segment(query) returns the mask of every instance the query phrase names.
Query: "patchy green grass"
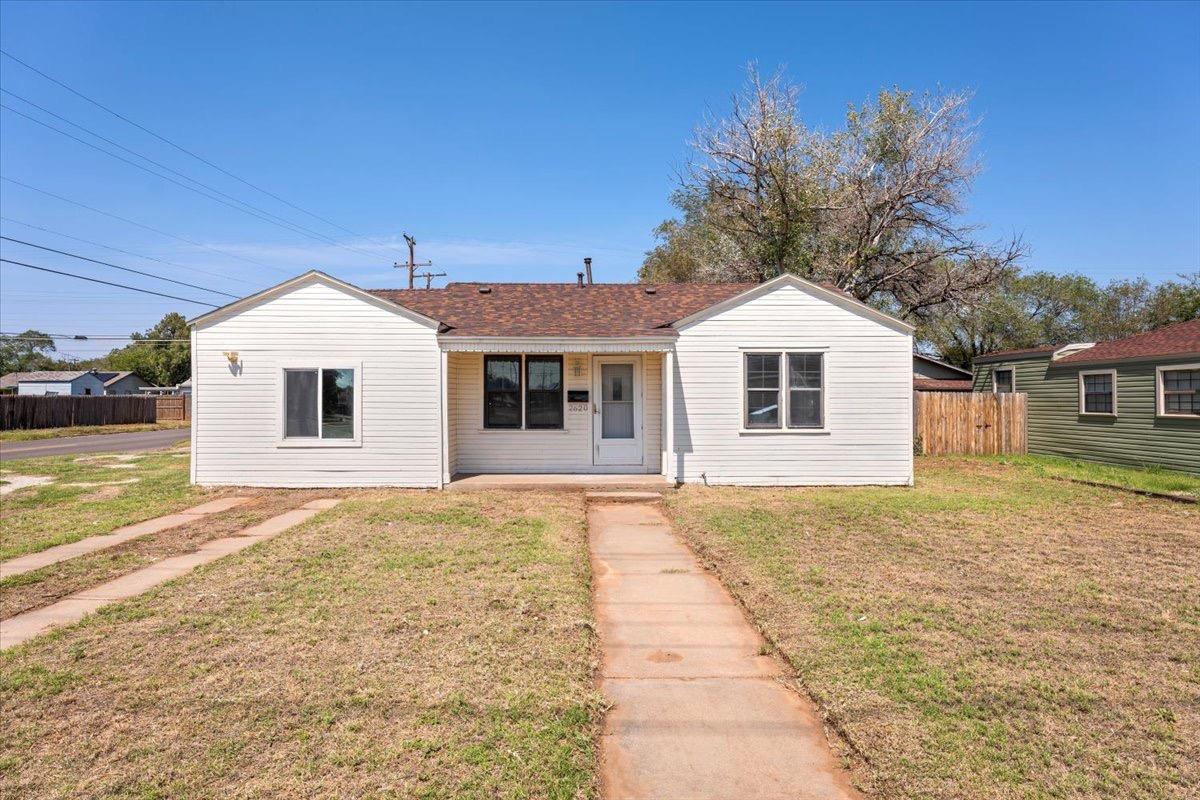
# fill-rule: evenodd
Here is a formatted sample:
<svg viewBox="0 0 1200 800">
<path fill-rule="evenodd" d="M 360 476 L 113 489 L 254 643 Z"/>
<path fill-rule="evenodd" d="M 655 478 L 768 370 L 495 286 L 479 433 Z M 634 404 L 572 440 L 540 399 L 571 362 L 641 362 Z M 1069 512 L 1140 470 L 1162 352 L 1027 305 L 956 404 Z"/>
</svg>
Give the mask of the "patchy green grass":
<svg viewBox="0 0 1200 800">
<path fill-rule="evenodd" d="M 0 656 L 0 796 L 227 797 L 586 798 L 595 796 L 595 740 L 602 708 L 592 681 L 594 646 L 583 508 L 578 495 L 466 494 L 379 491 L 362 494 L 302 526 Z"/>
<path fill-rule="evenodd" d="M 1200 789 L 1200 530 L 1200 508 L 1051 479 L 1040 464 L 1004 463 L 994 459 L 917 459 L 917 487 L 771 490 L 686 488 L 669 502 L 679 529 L 740 597 L 841 732 L 865 757 L 863 780 L 882 796 L 905 798 L 1176 798 Z"/>
<path fill-rule="evenodd" d="M 50 476 L 56 479 L 52 483 L 20 489 L 4 497 L 0 528 L 0 561 L 110 531 L 119 527 L 182 509 L 218 495 L 189 485 L 189 461 L 185 449 L 125 457 L 107 456 L 63 456 L 0 462 L 0 472 L 6 475 Z"/>
<path fill-rule="evenodd" d="M 1178 495 L 1200 500 L 1200 475 L 1193 475 L 1152 466 L 1141 468 L 1124 467 L 1052 456 L 1026 456 L 996 456 L 997 462 L 1020 466 L 1050 477 L 1083 480 L 1143 491 Z"/>
<path fill-rule="evenodd" d="M 190 426 L 190 422 L 178 421 L 165 421 L 167 422 L 93 426 L 80 426 L 26 430 L 12 430 L 0 431 L 0 442 L 30 441 L 54 438 L 138 432 L 156 430 L 185 428 Z"/>
</svg>

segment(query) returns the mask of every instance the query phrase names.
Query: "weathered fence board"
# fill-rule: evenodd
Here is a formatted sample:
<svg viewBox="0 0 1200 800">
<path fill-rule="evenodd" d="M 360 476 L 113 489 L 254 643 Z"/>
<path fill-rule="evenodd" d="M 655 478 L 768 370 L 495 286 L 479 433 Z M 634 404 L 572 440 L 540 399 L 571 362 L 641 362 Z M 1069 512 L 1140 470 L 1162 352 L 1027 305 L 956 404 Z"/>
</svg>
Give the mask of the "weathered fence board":
<svg viewBox="0 0 1200 800">
<path fill-rule="evenodd" d="M 913 399 L 914 423 L 914 448 L 919 454 L 930 455 L 957 454 L 1023 454 L 1027 452 L 1026 426 L 1027 395 L 1023 393 L 993 393 L 923 392 L 917 391 Z"/>
<path fill-rule="evenodd" d="M 16 396 L 0 396 L 0 430 L 53 428 L 62 427 L 142 423 L 155 423 L 157 418 L 156 398 L 129 395 L 115 396 Z"/>
<path fill-rule="evenodd" d="M 159 396 L 155 398 L 157 402 L 157 421 L 186 421 L 191 419 L 191 395 L 171 395 L 169 396 Z"/>
</svg>

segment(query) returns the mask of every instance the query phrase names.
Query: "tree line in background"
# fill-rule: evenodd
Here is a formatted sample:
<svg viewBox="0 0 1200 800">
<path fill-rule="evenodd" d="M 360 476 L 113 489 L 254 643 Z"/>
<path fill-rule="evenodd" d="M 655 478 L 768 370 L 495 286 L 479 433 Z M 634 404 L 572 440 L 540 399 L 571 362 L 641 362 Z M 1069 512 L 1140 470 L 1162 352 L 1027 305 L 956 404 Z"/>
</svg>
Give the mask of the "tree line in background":
<svg viewBox="0 0 1200 800">
<path fill-rule="evenodd" d="M 130 344 L 115 349 L 102 357 L 91 359 L 60 358 L 54 340 L 42 331 L 29 330 L 14 336 L 0 336 L 0 374 L 48 370 L 77 370 L 96 369 L 116 371 L 132 371 L 155 386 L 174 386 L 186 380 L 191 372 L 189 333 L 185 317 L 173 311 L 148 330 L 131 334 Z"/>
<path fill-rule="evenodd" d="M 647 253 L 638 277 L 647 282 L 759 282 L 787 272 L 836 286 L 858 299 L 916 324 L 918 343 L 957 364 L 968 365 L 972 357 L 986 351 L 1072 341 L 1095 341 L 1123 336 L 1200 315 L 1200 272 L 1154 286 L 1143 279 L 1117 280 L 1102 286 L 1086 276 L 1020 271 L 1028 251 L 1019 237 L 997 242 L 979 241 L 979 227 L 960 222 L 972 182 L 982 167 L 973 154 L 978 128 L 968 109 L 970 95 L 959 92 L 918 95 L 897 89 L 885 90 L 861 106 L 850 106 L 843 128 L 829 133 L 808 128 L 798 114 L 799 89 L 779 74 L 764 81 L 752 66 L 745 89 L 733 97 L 728 116 L 705 118 L 691 143 L 696 156 L 681 172 L 671 201 L 681 214 L 654 229 L 659 244 Z"/>
</svg>

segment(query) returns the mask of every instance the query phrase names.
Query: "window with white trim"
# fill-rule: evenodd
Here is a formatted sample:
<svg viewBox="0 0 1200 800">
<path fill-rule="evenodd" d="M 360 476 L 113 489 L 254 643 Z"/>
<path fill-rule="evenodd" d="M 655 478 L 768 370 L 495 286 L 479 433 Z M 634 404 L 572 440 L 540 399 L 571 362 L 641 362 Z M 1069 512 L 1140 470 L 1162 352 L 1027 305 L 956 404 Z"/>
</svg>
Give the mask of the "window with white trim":
<svg viewBox="0 0 1200 800">
<path fill-rule="evenodd" d="M 1013 393 L 1015 390 L 1015 373 L 1013 368 L 997 368 L 992 370 L 993 393 Z"/>
<path fill-rule="evenodd" d="M 351 368 L 328 368 L 294 369 L 284 369 L 284 438 L 289 440 L 302 439 L 327 440 L 351 440 L 355 438 L 355 370 Z"/>
<path fill-rule="evenodd" d="M 1187 365 L 1179 368 L 1158 368 L 1159 409 L 1162 416 L 1200 417 L 1200 365 Z"/>
<path fill-rule="evenodd" d="M 1117 408 L 1116 381 L 1116 373 L 1113 369 L 1102 371 L 1084 371 L 1079 373 L 1080 413 L 1085 414 L 1115 415 Z"/>
<path fill-rule="evenodd" d="M 824 425 L 824 407 L 823 352 L 746 352 L 744 356 L 744 404 L 743 425 L 746 430 L 821 429 Z"/>
<path fill-rule="evenodd" d="M 563 430 L 565 421 L 563 355 L 484 355 L 484 429 Z"/>
</svg>

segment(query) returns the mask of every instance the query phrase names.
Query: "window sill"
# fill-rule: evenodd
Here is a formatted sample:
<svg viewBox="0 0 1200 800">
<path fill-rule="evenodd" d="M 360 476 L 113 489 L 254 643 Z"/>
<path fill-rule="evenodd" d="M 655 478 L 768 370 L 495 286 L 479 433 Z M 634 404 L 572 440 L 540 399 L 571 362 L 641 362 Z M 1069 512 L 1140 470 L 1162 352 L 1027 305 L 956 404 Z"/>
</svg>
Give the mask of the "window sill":
<svg viewBox="0 0 1200 800">
<path fill-rule="evenodd" d="M 1174 413 L 1156 413 L 1156 419 L 1163 419 L 1188 420 L 1200 421 L 1200 414 Z"/>
<path fill-rule="evenodd" d="M 774 428 L 752 429 L 742 428 L 737 432 L 741 435 L 830 435 L 831 431 L 827 428 Z"/>
<path fill-rule="evenodd" d="M 1079 416 L 1084 417 L 1092 417 L 1115 418 L 1119 415 L 1114 412 L 1083 412 L 1079 412 Z"/>
<path fill-rule="evenodd" d="M 485 434 L 519 434 L 538 433 L 561 434 L 570 433 L 569 429 L 563 428 L 477 428 L 474 432 Z"/>
<path fill-rule="evenodd" d="M 335 440 L 303 439 L 282 439 L 277 441 L 276 447 L 282 449 L 326 449 L 359 448 L 363 445 L 361 440 Z"/>
</svg>

